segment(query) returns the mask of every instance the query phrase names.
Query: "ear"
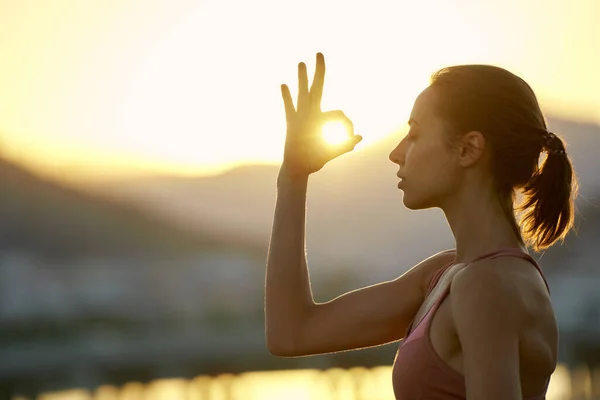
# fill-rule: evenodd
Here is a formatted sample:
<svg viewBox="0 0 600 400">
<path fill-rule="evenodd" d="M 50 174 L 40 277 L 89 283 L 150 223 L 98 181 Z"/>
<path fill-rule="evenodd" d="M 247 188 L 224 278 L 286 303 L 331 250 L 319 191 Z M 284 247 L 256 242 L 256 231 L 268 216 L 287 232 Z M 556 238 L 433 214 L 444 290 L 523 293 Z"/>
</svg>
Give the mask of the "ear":
<svg viewBox="0 0 600 400">
<path fill-rule="evenodd" d="M 486 141 L 484 135 L 478 131 L 469 131 L 460 138 L 458 151 L 459 164 L 464 167 L 468 167 L 476 163 L 483 158 L 485 150 Z"/>
</svg>

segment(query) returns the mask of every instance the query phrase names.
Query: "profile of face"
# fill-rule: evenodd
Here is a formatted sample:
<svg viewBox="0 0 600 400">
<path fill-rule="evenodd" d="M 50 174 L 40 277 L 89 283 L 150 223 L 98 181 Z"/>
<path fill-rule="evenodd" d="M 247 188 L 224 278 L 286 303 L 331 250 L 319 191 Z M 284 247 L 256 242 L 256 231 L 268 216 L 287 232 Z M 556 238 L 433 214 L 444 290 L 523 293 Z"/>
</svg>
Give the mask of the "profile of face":
<svg viewBox="0 0 600 400">
<path fill-rule="evenodd" d="M 414 210 L 441 207 L 445 200 L 455 192 L 460 184 L 464 172 L 460 162 L 458 150 L 451 147 L 448 140 L 448 129 L 444 121 L 435 115 L 435 90 L 429 86 L 416 99 L 409 120 L 410 129 L 408 133 L 392 151 L 389 155 L 389 159 L 399 166 L 398 175 L 401 180 L 397 187 L 403 191 L 403 202 L 406 207 Z"/>
</svg>

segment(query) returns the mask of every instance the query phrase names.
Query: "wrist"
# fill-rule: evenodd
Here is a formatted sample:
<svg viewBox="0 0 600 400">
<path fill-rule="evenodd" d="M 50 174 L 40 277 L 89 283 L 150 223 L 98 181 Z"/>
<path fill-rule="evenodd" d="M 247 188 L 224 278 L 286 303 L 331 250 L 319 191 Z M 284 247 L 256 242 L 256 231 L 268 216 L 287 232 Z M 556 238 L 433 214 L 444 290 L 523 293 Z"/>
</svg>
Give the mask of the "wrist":
<svg viewBox="0 0 600 400">
<path fill-rule="evenodd" d="M 277 185 L 286 184 L 297 186 L 306 186 L 308 181 L 309 175 L 308 173 L 300 172 L 292 170 L 285 162 L 280 166 L 279 174 L 277 180 Z"/>
</svg>

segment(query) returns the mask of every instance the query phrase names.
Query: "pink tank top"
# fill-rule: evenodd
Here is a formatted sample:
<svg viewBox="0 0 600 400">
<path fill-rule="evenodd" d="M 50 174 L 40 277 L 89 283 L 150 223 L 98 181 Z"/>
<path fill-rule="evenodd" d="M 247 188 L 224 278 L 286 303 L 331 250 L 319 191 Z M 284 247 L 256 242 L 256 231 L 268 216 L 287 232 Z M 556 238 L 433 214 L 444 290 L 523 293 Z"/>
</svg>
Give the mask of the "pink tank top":
<svg viewBox="0 0 600 400">
<path fill-rule="evenodd" d="M 439 297 L 412 332 L 411 331 L 414 319 L 411 323 L 396 355 L 394 362 L 392 374 L 393 387 L 396 400 L 466 400 L 466 390 L 464 376 L 447 365 L 436 352 L 432 346 L 429 335 L 431 321 L 437 309 L 449 292 L 449 286 Z M 505 256 L 515 256 L 528 260 L 538 269 L 549 291 L 547 282 L 537 262 L 528 254 L 519 249 L 510 248 L 500 250 L 480 256 L 470 262 L 471 263 L 486 258 L 493 258 Z M 434 288 L 444 271 L 455 263 L 452 262 L 439 270 L 433 277 L 428 287 L 427 294 Z M 548 378 L 544 391 L 537 396 L 529 397 L 523 400 L 544 400 L 550 379 Z"/>
</svg>

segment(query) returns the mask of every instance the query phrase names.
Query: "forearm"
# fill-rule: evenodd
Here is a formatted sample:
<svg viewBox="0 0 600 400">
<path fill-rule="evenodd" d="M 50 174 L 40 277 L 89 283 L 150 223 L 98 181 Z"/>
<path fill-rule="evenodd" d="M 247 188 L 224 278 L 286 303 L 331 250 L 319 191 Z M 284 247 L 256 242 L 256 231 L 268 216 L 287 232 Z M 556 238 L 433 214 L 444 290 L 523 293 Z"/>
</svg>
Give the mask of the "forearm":
<svg viewBox="0 0 600 400">
<path fill-rule="evenodd" d="M 293 335 L 297 328 L 302 322 L 307 312 L 314 303 L 311 291 L 305 251 L 306 197 L 308 177 L 290 177 L 284 167 L 281 168 L 277 184 L 277 198 L 266 269 L 265 309 L 266 313 L 266 331 L 267 343 L 269 347 L 282 346 L 282 341 L 287 347 L 293 340 Z"/>
</svg>

